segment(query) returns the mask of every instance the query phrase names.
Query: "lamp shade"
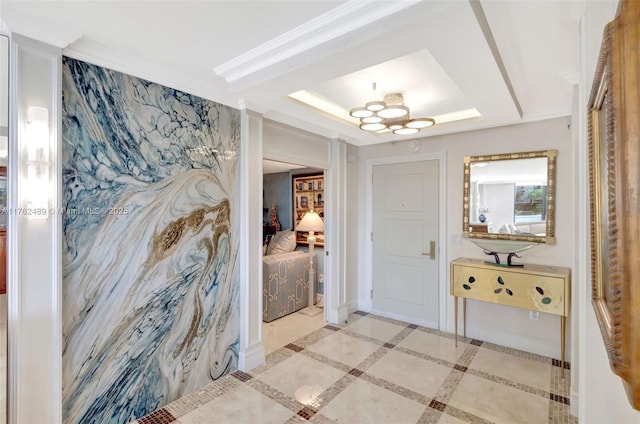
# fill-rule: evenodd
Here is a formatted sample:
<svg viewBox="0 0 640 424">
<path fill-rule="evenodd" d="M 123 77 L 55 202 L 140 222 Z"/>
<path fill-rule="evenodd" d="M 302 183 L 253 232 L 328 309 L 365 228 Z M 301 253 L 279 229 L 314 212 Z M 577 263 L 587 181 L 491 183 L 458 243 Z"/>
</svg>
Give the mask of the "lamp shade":
<svg viewBox="0 0 640 424">
<path fill-rule="evenodd" d="M 324 230 L 324 224 L 322 220 L 318 214 L 315 211 L 311 210 L 306 213 L 296 228 L 296 231 L 315 232 L 320 232 Z"/>
</svg>

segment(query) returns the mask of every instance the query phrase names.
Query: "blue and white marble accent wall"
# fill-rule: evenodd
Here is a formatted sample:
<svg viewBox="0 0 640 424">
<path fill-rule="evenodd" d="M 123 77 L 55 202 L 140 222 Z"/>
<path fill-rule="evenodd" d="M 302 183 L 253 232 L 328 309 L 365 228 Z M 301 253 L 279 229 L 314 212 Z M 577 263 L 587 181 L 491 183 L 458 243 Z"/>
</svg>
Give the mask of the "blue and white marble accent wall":
<svg viewBox="0 0 640 424">
<path fill-rule="evenodd" d="M 63 64 L 63 177 L 64 200 L 63 221 L 64 243 L 63 274 L 63 411 L 65 423 L 125 423 L 142 416 L 236 369 L 239 343 L 238 283 L 237 162 L 240 134 L 240 115 L 238 110 L 124 74 L 65 57 Z"/>
</svg>

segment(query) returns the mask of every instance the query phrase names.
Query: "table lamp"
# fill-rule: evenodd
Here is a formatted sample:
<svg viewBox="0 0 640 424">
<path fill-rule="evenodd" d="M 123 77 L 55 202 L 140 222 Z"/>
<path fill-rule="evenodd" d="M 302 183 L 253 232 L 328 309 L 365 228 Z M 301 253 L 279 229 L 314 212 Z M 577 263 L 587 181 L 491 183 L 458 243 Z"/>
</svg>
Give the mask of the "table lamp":
<svg viewBox="0 0 640 424">
<path fill-rule="evenodd" d="M 310 263 L 309 276 L 309 300 L 308 307 L 300 311 L 303 314 L 310 316 L 315 316 L 322 312 L 322 310 L 314 305 L 315 291 L 315 274 L 313 261 L 314 261 L 315 232 L 322 232 L 324 229 L 324 223 L 317 213 L 311 209 L 304 216 L 296 228 L 296 231 L 308 232 L 308 236 L 307 240 L 309 244 Z"/>
</svg>

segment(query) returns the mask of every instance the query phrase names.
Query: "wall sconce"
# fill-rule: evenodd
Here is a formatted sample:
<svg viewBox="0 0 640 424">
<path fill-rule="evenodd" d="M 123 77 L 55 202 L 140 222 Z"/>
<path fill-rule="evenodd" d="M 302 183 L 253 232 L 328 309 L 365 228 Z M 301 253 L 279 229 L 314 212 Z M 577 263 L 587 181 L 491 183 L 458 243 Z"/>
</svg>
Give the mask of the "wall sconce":
<svg viewBox="0 0 640 424">
<path fill-rule="evenodd" d="M 32 217 L 44 217 L 48 216 L 50 191 L 50 168 L 51 164 L 49 156 L 50 152 L 49 112 L 48 109 L 40 107 L 28 107 L 27 112 L 27 122 L 25 136 L 27 152 L 26 164 L 27 172 L 26 188 L 25 192 L 27 201 L 25 215 Z"/>
</svg>

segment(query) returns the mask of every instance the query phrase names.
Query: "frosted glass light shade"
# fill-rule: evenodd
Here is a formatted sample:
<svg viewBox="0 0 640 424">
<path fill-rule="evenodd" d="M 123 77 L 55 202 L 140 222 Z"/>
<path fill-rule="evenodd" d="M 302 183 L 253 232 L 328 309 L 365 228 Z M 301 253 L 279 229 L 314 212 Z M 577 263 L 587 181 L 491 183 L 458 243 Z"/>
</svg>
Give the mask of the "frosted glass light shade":
<svg viewBox="0 0 640 424">
<path fill-rule="evenodd" d="M 405 124 L 405 127 L 410 128 L 419 128 L 417 129 L 426 128 L 435 125 L 435 120 L 434 120 L 430 118 L 416 118 L 411 120 Z"/>
<path fill-rule="evenodd" d="M 381 110 L 385 108 L 386 104 L 382 101 L 373 101 L 365 104 L 366 109 L 370 111 L 376 112 Z"/>
<path fill-rule="evenodd" d="M 357 107 L 350 110 L 350 116 L 357 118 L 364 118 L 369 117 L 373 115 L 373 112 L 363 107 Z"/>
<path fill-rule="evenodd" d="M 388 105 L 383 109 L 378 112 L 378 116 L 387 119 L 391 119 L 398 118 L 409 115 L 409 108 L 403 105 Z"/>
<path fill-rule="evenodd" d="M 419 132 L 419 129 L 415 128 L 405 128 L 407 127 L 399 129 L 393 131 L 394 134 L 401 135 L 407 135 L 414 134 Z"/>
<path fill-rule="evenodd" d="M 361 119 L 361 122 L 364 123 L 368 124 L 369 123 L 378 123 L 382 122 L 383 119 L 380 117 L 376 115 L 371 115 L 373 116 L 366 117 Z"/>
<path fill-rule="evenodd" d="M 305 214 L 300 222 L 296 228 L 296 231 L 315 232 L 320 232 L 324 230 L 324 224 L 322 220 L 318 214 L 315 211 L 311 210 Z"/>
<path fill-rule="evenodd" d="M 380 123 L 364 123 L 360 125 L 360 129 L 368 131 L 378 131 L 387 128 L 386 124 Z"/>
</svg>

